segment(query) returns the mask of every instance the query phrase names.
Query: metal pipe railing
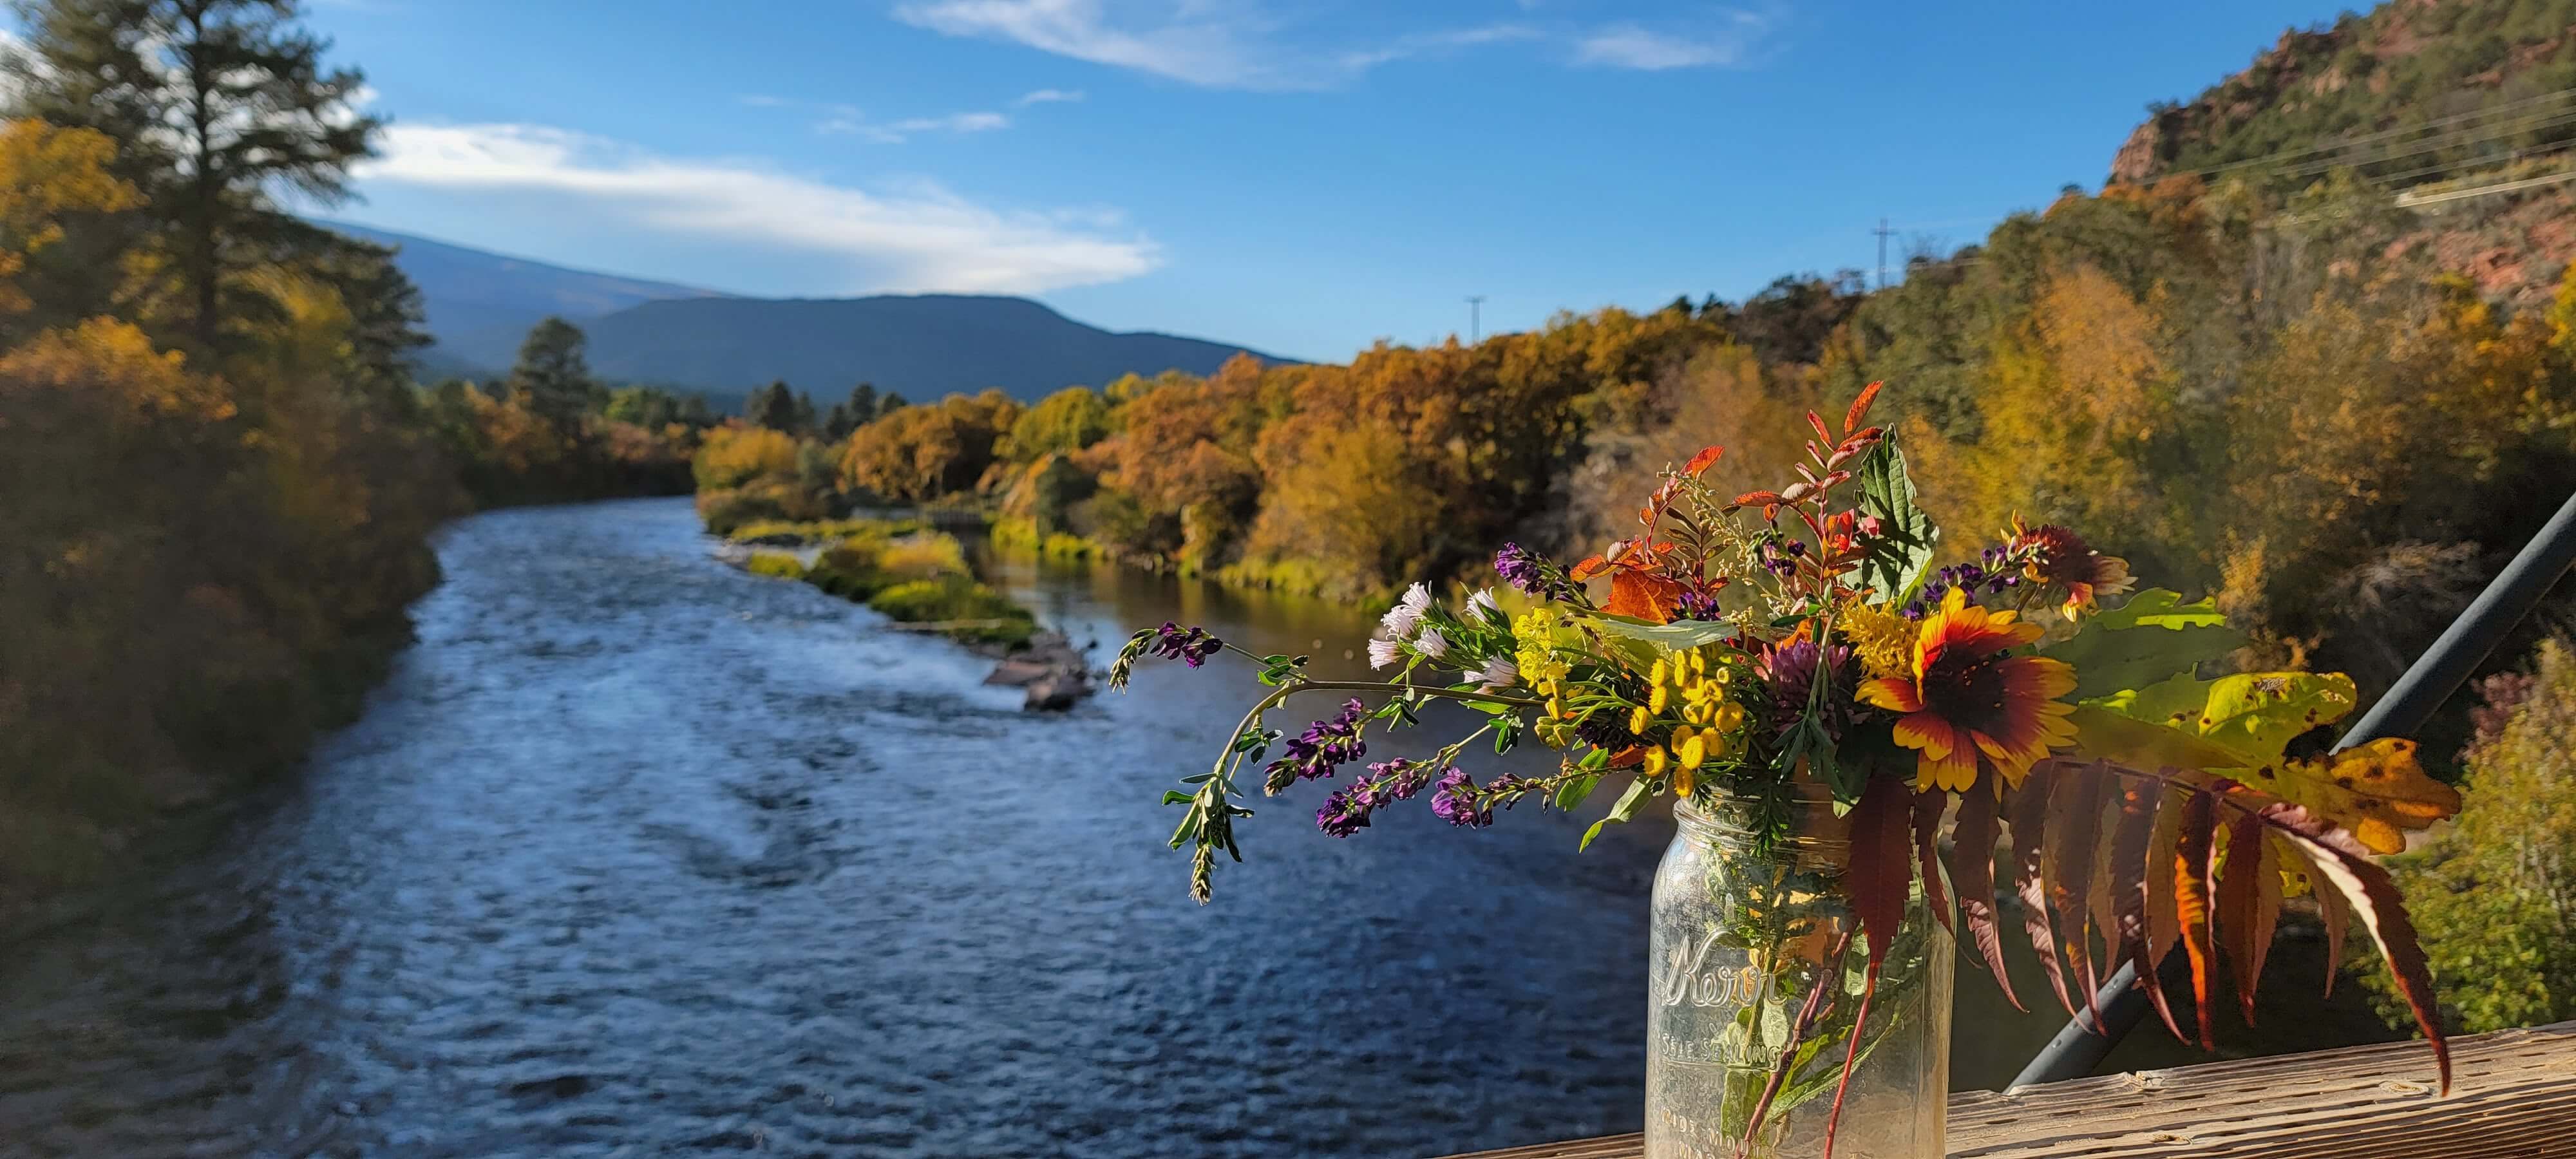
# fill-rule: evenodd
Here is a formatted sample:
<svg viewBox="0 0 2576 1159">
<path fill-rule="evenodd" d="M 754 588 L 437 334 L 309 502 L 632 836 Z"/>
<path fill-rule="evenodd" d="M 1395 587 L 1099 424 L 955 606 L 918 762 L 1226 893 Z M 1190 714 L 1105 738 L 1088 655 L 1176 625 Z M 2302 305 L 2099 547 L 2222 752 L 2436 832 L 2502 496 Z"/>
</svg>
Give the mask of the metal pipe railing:
<svg viewBox="0 0 2576 1159">
<path fill-rule="evenodd" d="M 2572 496 L 2429 648 L 2337 743 L 2339 749 L 2384 737 L 2410 735 L 2418 731 L 2576 562 L 2576 494 Z M 2149 1004 L 2133 964 L 2123 964 L 2102 986 L 2094 998 L 2103 1023 L 2097 1031 L 2089 1011 L 2078 1013 L 2012 1081 L 2015 1086 L 2088 1076 L 2148 1012 Z"/>
</svg>

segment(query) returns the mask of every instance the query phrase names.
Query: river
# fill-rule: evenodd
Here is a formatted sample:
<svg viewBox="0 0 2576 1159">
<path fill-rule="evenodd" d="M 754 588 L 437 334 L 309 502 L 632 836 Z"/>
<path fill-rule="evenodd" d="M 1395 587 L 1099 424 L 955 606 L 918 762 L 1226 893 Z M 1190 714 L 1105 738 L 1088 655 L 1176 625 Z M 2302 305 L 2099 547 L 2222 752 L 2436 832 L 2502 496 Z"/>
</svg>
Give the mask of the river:
<svg viewBox="0 0 2576 1159">
<path fill-rule="evenodd" d="M 324 740 L 300 775 L 238 808 L 216 833 L 0 934 L 0 1153 L 36 1155 L 630 1155 L 737 1150 L 895 1156 L 1430 1155 L 1636 1129 L 1641 1117 L 1645 882 L 1670 825 L 1642 820 L 1575 854 L 1583 820 L 1523 808 L 1486 831 L 1452 831 L 1416 807 L 1346 841 L 1313 831 L 1314 785 L 1240 825 L 1247 865 L 1221 865 L 1215 905 L 1194 905 L 1159 794 L 1213 754 L 1254 687 L 1241 664 L 1145 664 L 1131 689 L 1054 717 L 1021 713 L 1019 691 L 980 685 L 989 663 L 799 584 L 754 578 L 713 561 L 685 500 L 648 500 L 485 513 L 442 533 L 443 585 L 414 608 L 419 635 L 357 723 Z M 1368 623 L 1350 610 L 1123 571 L 996 559 L 995 580 L 1105 656 L 1132 626 L 1179 618 L 1261 651 L 1315 652 L 1332 668 Z M 2230 1049 L 2297 1049 L 2384 1037 L 2349 996 L 2315 1002 L 2316 948 L 2291 941 L 2277 955 L 2266 1035 Z M 1954 1076 L 1963 1089 L 2002 1083 L 2061 1020 L 2012 1013 L 1981 973 L 1962 968 Z M 2130 1067 L 2189 1061 L 2159 1030 L 2141 1030 L 2114 1060 Z"/>
</svg>

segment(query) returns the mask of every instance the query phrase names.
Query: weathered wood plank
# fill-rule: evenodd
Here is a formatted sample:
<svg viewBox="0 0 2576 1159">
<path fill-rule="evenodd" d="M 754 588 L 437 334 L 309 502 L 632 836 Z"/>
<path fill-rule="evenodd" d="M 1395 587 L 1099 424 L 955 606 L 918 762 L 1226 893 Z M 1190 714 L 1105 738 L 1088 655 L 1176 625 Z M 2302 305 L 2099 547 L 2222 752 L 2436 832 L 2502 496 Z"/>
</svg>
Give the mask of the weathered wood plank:
<svg viewBox="0 0 2576 1159">
<path fill-rule="evenodd" d="M 2455 1083 L 2450 1097 L 2437 1097 L 2431 1055 L 2419 1041 L 2131 1073 L 1994 1092 L 1964 1092 L 1951 1098 L 1949 1122 L 1952 1159 L 2568 1159 L 2576 1156 L 2576 1022 L 2464 1038 L 2452 1042 Z M 1488 1152 L 1458 1159 L 1639 1159 L 1643 1138 L 1629 1135 Z"/>
</svg>

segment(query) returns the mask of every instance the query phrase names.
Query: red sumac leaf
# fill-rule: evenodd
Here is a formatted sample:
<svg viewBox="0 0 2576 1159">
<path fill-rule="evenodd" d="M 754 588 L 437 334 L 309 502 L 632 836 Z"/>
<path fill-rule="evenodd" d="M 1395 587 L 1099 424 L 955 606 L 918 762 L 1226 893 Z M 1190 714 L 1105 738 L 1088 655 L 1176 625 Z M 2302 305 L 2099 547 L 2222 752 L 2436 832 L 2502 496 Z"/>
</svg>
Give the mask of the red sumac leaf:
<svg viewBox="0 0 2576 1159">
<path fill-rule="evenodd" d="M 2228 955 L 2246 1024 L 2254 1025 L 2254 995 L 2274 933 L 2281 904 L 2281 883 L 2274 850 L 2259 819 L 2251 814 L 2238 817 L 2229 826 L 2226 852 L 2215 885 L 2215 908 L 2222 945 Z"/>
<path fill-rule="evenodd" d="M 1824 445 L 1833 445 L 1837 441 L 1820 418 L 1814 411 L 1810 410 L 1806 415 L 1807 419 Z"/>
<path fill-rule="evenodd" d="M 1718 460 L 1724 449 L 1720 446 L 1709 446 L 1697 453 L 1684 468 L 1684 474 L 1693 477 L 1697 477 Z"/>
<path fill-rule="evenodd" d="M 1830 1159 L 1841 1110 L 1884 960 L 1904 915 L 1915 866 L 1907 855 L 1907 837 L 1911 814 L 1910 791 L 1901 779 L 1885 776 L 1871 776 L 1851 814 L 1851 847 L 1843 887 L 1867 944 L 1868 963 L 1861 996 L 1827 1127 L 1824 1154 Z"/>
<path fill-rule="evenodd" d="M 2089 929 L 2092 923 L 2092 891 L 2096 858 L 2102 854 L 2099 845 L 2104 778 L 2096 767 L 2059 763 L 2050 796 L 2047 819 L 2049 897 L 2073 933 L 2061 939 L 2068 961 L 2084 984 L 2085 1007 L 2099 1026 L 2100 1019 L 2096 994 L 2100 984 L 2092 962 Z"/>
<path fill-rule="evenodd" d="M 1574 564 L 1569 571 L 1569 578 L 1578 582 L 1584 581 L 1595 577 L 1608 569 L 1608 562 L 1604 555 L 1596 554 Z"/>
<path fill-rule="evenodd" d="M 1872 963 L 1882 960 L 1904 915 L 1915 868 L 1909 853 L 1910 790 L 1901 778 L 1875 775 L 1869 779 L 1850 817 L 1851 844 L 1844 886 L 1854 914 L 1860 924 Z"/>
<path fill-rule="evenodd" d="M 1741 494 L 1734 499 L 1731 506 L 1739 507 L 1756 505 L 1775 506 L 1784 502 L 1783 497 L 1774 491 L 1758 490 Z"/>
<path fill-rule="evenodd" d="M 2163 800 L 2163 785 L 2157 781 L 2129 780 L 2119 784 L 2119 814 L 2109 846 L 2114 925 L 2105 935 L 2115 937 L 2114 956 L 2123 957 L 2136 968 L 2136 984 L 2145 991 L 2153 1008 L 2178 1041 L 2188 1041 L 2173 1016 L 2160 981 L 2157 958 L 2150 952 L 2149 924 L 2150 884 L 2160 866 L 2151 866 L 2149 854 L 2158 808 Z"/>
<path fill-rule="evenodd" d="M 2179 924 L 2175 910 L 2175 884 L 2172 869 L 2187 794 L 2182 790 L 2166 787 L 2147 850 L 2149 952 L 2152 959 L 2161 963 L 2169 954 L 2179 939 Z"/>
<path fill-rule="evenodd" d="M 2213 1050 L 2211 990 L 2215 965 L 2210 925 L 2212 887 L 2211 879 L 2216 818 L 2214 801 L 2209 793 L 2194 791 L 2186 798 L 2178 826 L 2177 843 L 2170 865 L 2180 937 L 2190 966 L 2200 1046 Z"/>
<path fill-rule="evenodd" d="M 1994 979 L 2017 1010 L 2027 1010 L 2011 987 L 2000 943 L 1993 871 L 1999 828 L 1998 802 L 1990 784 L 1974 787 L 1963 795 L 1953 833 L 1950 875 L 1967 928 Z"/>
<path fill-rule="evenodd" d="M 2351 909 L 2336 890 L 2314 889 L 2312 893 L 2319 905 L 2327 950 L 2325 967 L 2324 996 L 2331 998 L 2344 954 L 2345 941 L 2351 922 Z M 2276 864 L 2281 864 L 2284 857 L 2297 858 L 2297 852 L 2283 838 L 2276 836 L 2271 839 L 2275 844 L 2274 856 Z"/>
<path fill-rule="evenodd" d="M 1956 937 L 1951 902 L 1943 887 L 1937 844 L 1940 823 L 1949 799 L 1948 791 L 1932 789 L 1914 793 L 1911 805 L 1911 821 L 1920 874 L 1927 902 L 1935 917 Z"/>
<path fill-rule="evenodd" d="M 1847 412 L 1842 429 L 1848 437 L 1865 418 L 1883 386 L 1883 382 L 1872 382 L 1863 388 Z"/>
<path fill-rule="evenodd" d="M 2256 815 L 2280 834 L 2309 862 L 2318 891 L 2337 890 L 2380 948 L 2392 978 L 2436 1056 L 2442 1094 L 2449 1094 L 2452 1068 L 2438 1019 L 2430 975 L 2418 937 L 2393 882 L 2352 834 L 2290 803 L 2273 803 Z"/>
<path fill-rule="evenodd" d="M 2043 865 L 2047 851 L 2046 825 L 2051 784 L 2059 766 L 2051 761 L 2035 768 L 2022 788 L 2013 791 L 2006 801 L 2014 862 L 2013 888 L 2022 908 L 2025 929 L 2053 990 L 2070 1017 L 2076 1013 L 2065 981 L 2055 934 L 2051 924 L 2044 883 Z"/>
</svg>

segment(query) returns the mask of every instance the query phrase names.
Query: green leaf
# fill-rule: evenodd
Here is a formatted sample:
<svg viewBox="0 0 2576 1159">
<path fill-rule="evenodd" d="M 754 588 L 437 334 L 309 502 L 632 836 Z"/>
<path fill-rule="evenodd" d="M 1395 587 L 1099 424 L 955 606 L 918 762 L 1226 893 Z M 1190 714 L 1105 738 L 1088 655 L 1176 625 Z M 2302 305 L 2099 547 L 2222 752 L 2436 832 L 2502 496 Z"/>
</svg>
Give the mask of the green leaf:
<svg viewBox="0 0 2576 1159">
<path fill-rule="evenodd" d="M 1725 639 L 1736 634 L 1737 628 L 1728 621 L 1685 621 L 1663 624 L 1652 624 L 1629 617 L 1616 617 L 1603 614 L 1591 617 L 1603 632 L 1645 642 L 1678 651 L 1697 647 Z"/>
<path fill-rule="evenodd" d="M 1609 822 L 1628 822 L 1639 812 L 1652 794 L 1644 778 L 1631 780 L 1630 785 L 1607 814 L 1588 828 L 1578 848 L 1585 850 Z"/>
<path fill-rule="evenodd" d="M 1187 804 L 1195 799 L 1194 795 L 1176 790 L 1167 790 L 1162 802 L 1166 806 L 1177 804 Z"/>
<path fill-rule="evenodd" d="M 1561 784 L 1558 788 L 1553 801 L 1554 806 L 1561 811 L 1570 811 L 1580 805 L 1591 793 L 1602 778 L 1599 774 L 1595 773 L 1572 778 Z"/>
<path fill-rule="evenodd" d="M 1859 513 L 1879 519 L 1881 534 L 1864 542 L 1865 551 L 1856 575 L 1858 583 L 1883 593 L 1888 603 L 1900 605 L 1911 599 L 1925 581 L 1940 529 L 1915 504 L 1916 493 L 1892 430 L 1863 458 L 1855 475 L 1860 486 Z"/>
<path fill-rule="evenodd" d="M 2169 767 L 2187 769 L 2220 769 L 2240 765 L 2240 759 L 2231 751 L 2191 733 L 2128 717 L 2094 705 L 2078 705 L 2068 719 L 2076 731 L 2076 751 L 2084 756 L 2151 771 Z"/>
<path fill-rule="evenodd" d="M 2198 664 L 2220 657 L 2243 644 L 2243 635 L 2227 627 L 2211 598 L 2185 604 L 2171 589 L 2151 589 L 2137 593 L 2125 605 L 2088 617 L 2075 635 L 2043 650 L 2044 655 L 2073 664 L 2077 675 L 2076 700 L 2094 700 L 2164 681 L 2178 673 L 2190 674 Z"/>
</svg>

